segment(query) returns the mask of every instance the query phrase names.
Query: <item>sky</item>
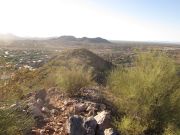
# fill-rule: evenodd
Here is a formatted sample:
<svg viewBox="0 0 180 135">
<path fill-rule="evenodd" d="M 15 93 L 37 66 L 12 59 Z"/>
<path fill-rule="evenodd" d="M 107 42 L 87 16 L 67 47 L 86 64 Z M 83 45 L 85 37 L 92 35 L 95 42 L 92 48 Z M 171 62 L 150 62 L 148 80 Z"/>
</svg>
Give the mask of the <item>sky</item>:
<svg viewBox="0 0 180 135">
<path fill-rule="evenodd" d="M 67 35 L 72 35 L 78 37 L 102 37 L 111 40 L 145 41 L 161 41 L 180 42 L 180 0 L 0 0 L 0 33 L 4 34 L 9 33 L 14 34 L 18 36 L 29 37 L 47 37 Z"/>
</svg>

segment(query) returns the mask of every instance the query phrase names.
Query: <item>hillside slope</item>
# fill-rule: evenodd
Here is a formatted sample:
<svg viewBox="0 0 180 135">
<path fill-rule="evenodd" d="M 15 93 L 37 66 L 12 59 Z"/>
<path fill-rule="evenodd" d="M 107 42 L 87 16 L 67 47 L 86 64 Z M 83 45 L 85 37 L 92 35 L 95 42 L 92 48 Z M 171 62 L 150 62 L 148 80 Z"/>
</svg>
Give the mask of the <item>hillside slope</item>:
<svg viewBox="0 0 180 135">
<path fill-rule="evenodd" d="M 91 69 L 93 73 L 94 79 L 97 83 L 104 84 L 105 82 L 105 77 L 108 71 L 109 71 L 113 68 L 113 64 L 105 60 L 99 56 L 90 51 L 86 49 L 75 49 L 71 51 L 64 52 L 60 55 L 56 56 L 49 61 L 46 65 L 39 70 L 40 73 L 46 74 L 50 74 L 50 72 L 55 72 L 58 68 L 62 66 L 67 67 L 71 67 L 72 65 L 83 66 L 84 68 Z"/>
</svg>

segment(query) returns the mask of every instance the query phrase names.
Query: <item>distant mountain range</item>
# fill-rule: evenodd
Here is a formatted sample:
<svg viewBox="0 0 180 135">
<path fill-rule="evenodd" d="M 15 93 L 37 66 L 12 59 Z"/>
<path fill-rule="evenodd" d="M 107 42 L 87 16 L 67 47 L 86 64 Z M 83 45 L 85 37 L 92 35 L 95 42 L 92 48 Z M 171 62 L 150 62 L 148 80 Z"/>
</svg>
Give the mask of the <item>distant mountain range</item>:
<svg viewBox="0 0 180 135">
<path fill-rule="evenodd" d="M 41 46 L 47 47 L 51 47 L 55 48 L 63 46 L 76 46 L 98 45 L 105 45 L 112 44 L 111 42 L 107 40 L 100 37 L 92 38 L 85 37 L 79 38 L 77 38 L 73 36 L 62 36 L 58 37 L 42 38 L 32 38 L 18 37 L 11 34 L 8 34 L 4 35 L 0 34 L 0 46 L 17 47 L 43 47 Z"/>
<path fill-rule="evenodd" d="M 34 49 L 35 48 L 50 48 L 54 49 L 63 47 L 67 48 L 68 46 L 69 48 L 76 47 L 95 47 L 102 46 L 106 47 L 113 46 L 142 46 L 146 45 L 151 46 L 158 45 L 170 46 L 174 45 L 179 46 L 180 44 L 180 43 L 164 42 L 147 42 L 129 41 L 111 41 L 104 39 L 100 37 L 92 38 L 85 37 L 79 38 L 77 38 L 73 36 L 64 36 L 56 37 L 42 38 L 38 38 L 34 37 L 34 38 L 23 37 L 19 37 L 12 34 L 0 34 L 0 47 L 7 47 L 30 48 Z"/>
<path fill-rule="evenodd" d="M 111 42 L 107 40 L 100 37 L 92 38 L 85 37 L 79 38 L 77 38 L 73 36 L 62 36 L 60 37 L 49 39 L 52 40 L 63 42 L 83 42 L 87 43 L 85 42 L 90 43 L 111 43 Z"/>
</svg>

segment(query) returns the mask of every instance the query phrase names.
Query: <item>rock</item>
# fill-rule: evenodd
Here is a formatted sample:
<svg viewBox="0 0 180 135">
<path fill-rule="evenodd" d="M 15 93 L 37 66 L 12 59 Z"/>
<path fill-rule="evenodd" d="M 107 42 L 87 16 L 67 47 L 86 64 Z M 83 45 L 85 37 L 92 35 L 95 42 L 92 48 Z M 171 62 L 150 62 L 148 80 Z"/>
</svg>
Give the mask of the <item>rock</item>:
<svg viewBox="0 0 180 135">
<path fill-rule="evenodd" d="M 65 111 L 66 109 L 65 105 L 64 107 L 61 108 L 61 111 Z"/>
<path fill-rule="evenodd" d="M 53 110 L 50 110 L 50 114 L 55 115 L 59 114 L 57 113 L 59 112 L 55 109 L 51 109 Z"/>
<path fill-rule="evenodd" d="M 40 98 L 39 97 L 36 101 L 39 106 L 42 107 L 44 104 L 42 99 Z"/>
<path fill-rule="evenodd" d="M 48 122 L 50 122 L 50 119 L 48 118 L 44 118 L 44 120 L 43 121 L 47 123 Z"/>
<path fill-rule="evenodd" d="M 87 113 L 89 114 L 86 114 L 86 117 L 94 116 L 95 114 L 94 110 L 92 110 Z"/>
<path fill-rule="evenodd" d="M 45 113 L 49 113 L 51 111 L 46 107 L 42 107 L 41 111 Z"/>
<path fill-rule="evenodd" d="M 29 110 L 31 114 L 35 117 L 42 116 L 43 118 L 43 114 L 40 109 L 40 108 L 34 105 L 33 105 L 29 107 Z"/>
<path fill-rule="evenodd" d="M 110 127 L 110 113 L 106 111 L 103 111 L 99 113 L 94 117 L 98 124 L 98 128 L 99 132 L 103 132 L 105 129 Z"/>
<path fill-rule="evenodd" d="M 44 135 L 45 134 L 45 130 L 43 129 L 42 129 L 39 131 L 40 135 Z"/>
<path fill-rule="evenodd" d="M 79 115 L 75 115 L 73 116 L 72 116 L 68 119 L 67 124 L 67 128 L 66 126 L 67 130 L 67 134 L 68 133 L 71 135 L 85 135 L 86 132 L 83 126 L 83 121 L 82 117 L 78 116 Z"/>
<path fill-rule="evenodd" d="M 88 112 L 94 109 L 95 108 L 91 105 L 87 107 L 86 111 L 88 111 Z"/>
<path fill-rule="evenodd" d="M 59 122 L 57 124 L 58 126 L 62 126 L 64 124 Z"/>
<path fill-rule="evenodd" d="M 90 111 L 93 110 L 93 111 L 97 110 L 97 104 L 91 104 L 87 107 L 86 111 Z"/>
<path fill-rule="evenodd" d="M 88 117 L 88 118 L 84 120 L 84 124 L 83 125 L 86 130 L 86 133 L 89 135 L 95 135 L 96 134 L 97 122 L 94 118 L 95 117 Z"/>
<path fill-rule="evenodd" d="M 73 102 L 69 100 L 65 100 L 64 103 L 65 106 L 68 106 L 73 104 Z"/>
<path fill-rule="evenodd" d="M 50 126 L 47 126 L 46 125 L 45 130 L 52 133 L 53 132 L 55 132 L 55 129 L 54 128 Z"/>
<path fill-rule="evenodd" d="M 36 135 L 40 135 L 40 132 L 37 130 L 33 130 L 31 131 L 33 135 L 35 134 Z"/>
<path fill-rule="evenodd" d="M 102 109 L 102 111 L 106 109 L 106 105 L 102 104 L 99 105 L 100 109 L 101 111 Z"/>
<path fill-rule="evenodd" d="M 91 104 L 87 107 L 86 111 L 88 112 L 87 116 L 94 116 L 96 111 L 97 111 L 96 104 Z"/>
<path fill-rule="evenodd" d="M 46 95 L 47 95 L 46 90 L 42 89 L 42 90 L 37 91 L 35 95 L 35 99 L 41 98 L 40 99 L 44 101 L 45 101 Z"/>
<path fill-rule="evenodd" d="M 17 104 L 13 104 L 9 107 L 12 108 L 13 108 L 17 106 Z"/>
<path fill-rule="evenodd" d="M 80 113 L 80 112 L 84 112 L 85 111 L 87 107 L 86 104 L 82 103 L 78 103 L 80 104 L 76 104 L 75 107 L 75 112 Z"/>
<path fill-rule="evenodd" d="M 119 134 L 112 129 L 113 128 L 107 128 L 109 129 L 105 129 L 104 134 L 105 135 L 117 135 Z"/>
</svg>

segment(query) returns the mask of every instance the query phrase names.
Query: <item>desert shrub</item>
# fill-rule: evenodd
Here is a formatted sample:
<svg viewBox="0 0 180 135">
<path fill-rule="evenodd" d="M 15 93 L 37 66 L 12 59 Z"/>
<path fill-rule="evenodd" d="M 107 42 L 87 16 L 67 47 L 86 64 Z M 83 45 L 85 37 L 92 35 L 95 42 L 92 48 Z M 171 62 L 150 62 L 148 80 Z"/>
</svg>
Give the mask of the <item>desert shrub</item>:
<svg viewBox="0 0 180 135">
<path fill-rule="evenodd" d="M 18 83 L 14 83 L 12 84 L 8 84 L 4 86 L 1 86 L 0 89 L 1 93 L 0 91 L 0 101 L 8 101 L 12 102 L 17 100 L 21 98 L 22 97 L 24 93 L 21 85 L 17 84 Z"/>
<path fill-rule="evenodd" d="M 27 133 L 29 129 L 33 126 L 34 122 L 34 121 L 31 117 L 16 110 L 8 109 L 6 110 L 0 110 L 0 134 L 3 135 L 19 135 Z"/>
<path fill-rule="evenodd" d="M 163 135 L 180 135 L 180 129 L 178 128 L 176 128 L 178 127 L 173 124 L 168 123 L 167 126 L 164 131 Z"/>
<path fill-rule="evenodd" d="M 121 122 L 115 120 L 114 122 L 114 126 L 118 128 L 116 129 L 119 129 L 122 135 L 138 135 L 140 134 L 147 128 L 146 125 L 141 125 L 139 121 L 135 119 L 128 117 L 126 117 L 126 116 L 122 118 Z"/>
<path fill-rule="evenodd" d="M 81 88 L 89 86 L 91 84 L 93 84 L 91 71 L 83 68 L 84 67 L 78 67 L 72 66 L 71 68 L 63 67 L 59 68 L 59 69 L 57 73 L 57 85 L 62 89 L 70 96 L 75 96 L 81 94 L 79 93 Z"/>
<path fill-rule="evenodd" d="M 13 76 L 10 78 L 6 80 L 1 80 L 0 83 L 0 101 L 9 100 L 14 101 L 21 98 L 24 94 L 26 94 L 32 90 L 31 87 L 37 84 L 38 84 L 36 80 L 36 82 L 34 81 L 37 75 L 36 71 L 31 71 L 28 69 L 22 68 L 21 70 L 17 70 L 13 72 Z"/>
<path fill-rule="evenodd" d="M 157 132 L 158 135 L 163 131 L 163 127 L 166 122 L 170 121 L 178 125 L 180 120 L 180 110 L 178 109 L 180 101 L 180 95 L 179 97 L 180 92 L 179 85 L 179 77 L 177 76 L 176 67 L 173 60 L 163 53 L 152 52 L 143 53 L 139 54 L 134 62 L 132 67 L 126 68 L 119 68 L 114 70 L 110 75 L 108 80 L 108 84 L 111 91 L 115 98 L 114 103 L 119 109 L 119 110 L 123 112 L 127 118 L 130 118 L 139 123 L 139 128 L 144 127 L 144 125 L 147 125 L 147 129 L 143 129 L 142 133 L 145 132 Z M 122 125 L 124 121 L 120 121 L 120 125 Z M 127 129 L 127 134 L 129 134 Z"/>
</svg>

